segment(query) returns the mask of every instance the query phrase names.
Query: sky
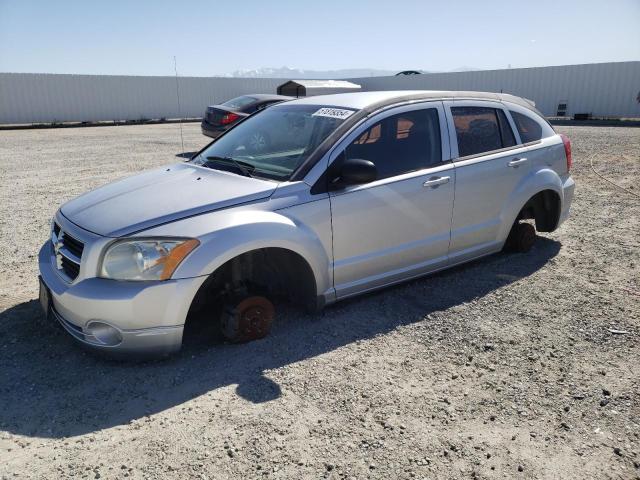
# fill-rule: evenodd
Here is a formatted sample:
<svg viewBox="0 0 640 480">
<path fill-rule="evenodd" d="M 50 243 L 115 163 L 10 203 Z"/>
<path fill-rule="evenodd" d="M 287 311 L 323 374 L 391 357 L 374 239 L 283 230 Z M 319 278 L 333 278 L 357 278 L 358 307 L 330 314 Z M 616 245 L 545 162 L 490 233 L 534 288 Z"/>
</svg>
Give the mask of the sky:
<svg viewBox="0 0 640 480">
<path fill-rule="evenodd" d="M 211 76 L 228 74 L 237 70 L 284 66 L 314 70 L 365 68 L 393 70 L 421 69 L 431 71 L 447 71 L 463 67 L 485 69 L 640 60 L 640 0 L 575 0 L 495 1 L 325 0 L 320 1 L 250 0 L 200 1 L 126 0 L 0 0 L 0 72 L 27 72 L 132 75 L 173 75 L 176 55 L 179 74 L 185 76 Z"/>
</svg>

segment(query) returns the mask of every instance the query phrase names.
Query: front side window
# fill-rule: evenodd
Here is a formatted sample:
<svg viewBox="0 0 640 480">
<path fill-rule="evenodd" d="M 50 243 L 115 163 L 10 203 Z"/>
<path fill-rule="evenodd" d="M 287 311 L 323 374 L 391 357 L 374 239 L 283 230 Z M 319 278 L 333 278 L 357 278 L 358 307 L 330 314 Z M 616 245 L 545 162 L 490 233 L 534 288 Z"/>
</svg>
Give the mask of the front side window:
<svg viewBox="0 0 640 480">
<path fill-rule="evenodd" d="M 378 180 L 430 167 L 441 162 L 441 142 L 439 122 L 437 109 L 429 108 L 393 115 L 388 117 L 373 125 L 357 137 L 345 150 L 346 158 L 368 160 L 374 163 L 378 171 Z"/>
<path fill-rule="evenodd" d="M 281 104 L 265 109 L 243 121 L 219 138 L 193 159 L 193 163 L 217 169 L 226 170 L 249 176 L 283 181 L 289 178 L 295 169 L 304 162 L 330 134 L 336 130 L 355 111 L 350 109 L 326 107 L 319 105 L 307 105 Z"/>
<path fill-rule="evenodd" d="M 481 154 L 508 147 L 514 146 L 516 142 L 510 126 L 503 111 L 499 109 L 484 107 L 451 107 L 455 127 L 459 153 L 459 157 Z"/>
<path fill-rule="evenodd" d="M 522 143 L 526 143 L 536 141 L 542 138 L 543 133 L 541 125 L 533 119 L 523 114 L 511 110 L 512 117 L 520 135 Z"/>
</svg>

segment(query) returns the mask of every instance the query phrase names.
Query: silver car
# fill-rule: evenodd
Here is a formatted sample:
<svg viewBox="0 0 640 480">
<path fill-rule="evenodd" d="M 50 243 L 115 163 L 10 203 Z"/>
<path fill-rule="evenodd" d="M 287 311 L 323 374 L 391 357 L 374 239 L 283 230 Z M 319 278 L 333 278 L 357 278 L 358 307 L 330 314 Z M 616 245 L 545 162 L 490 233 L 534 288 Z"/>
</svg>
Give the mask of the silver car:
<svg viewBox="0 0 640 480">
<path fill-rule="evenodd" d="M 571 153 L 569 140 L 555 131 L 529 101 L 511 95 L 479 92 L 387 91 L 309 97 L 273 106 L 236 125 L 189 161 L 153 170 L 99 188 L 62 205 L 52 221 L 51 236 L 39 253 L 41 303 L 51 319 L 55 318 L 76 340 L 92 348 L 126 354 L 169 354 L 181 348 L 184 330 L 205 324 L 237 343 L 262 337 L 270 331 L 278 299 L 290 300 L 313 309 L 356 295 L 454 266 L 507 248 L 524 253 L 532 247 L 537 231 L 552 232 L 568 217 L 575 185 L 570 175 Z"/>
</svg>

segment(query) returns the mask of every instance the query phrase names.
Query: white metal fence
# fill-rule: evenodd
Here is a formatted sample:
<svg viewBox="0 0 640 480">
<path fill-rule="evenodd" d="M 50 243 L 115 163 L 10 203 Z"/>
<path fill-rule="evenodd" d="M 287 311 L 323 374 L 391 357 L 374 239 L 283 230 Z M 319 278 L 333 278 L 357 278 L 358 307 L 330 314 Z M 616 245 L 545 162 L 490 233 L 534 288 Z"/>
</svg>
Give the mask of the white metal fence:
<svg viewBox="0 0 640 480">
<path fill-rule="evenodd" d="M 172 77 L 149 77 L 0 73 L 0 124 L 20 123 L 101 121 L 201 117 L 205 107 L 247 93 L 276 93 L 277 86 L 284 83 L 283 79 L 219 78 L 178 77 L 181 109 L 176 100 L 176 79 Z M 567 103 L 566 116 L 578 113 L 590 113 L 596 116 L 627 117 L 640 117 L 640 61 L 628 62 L 431 74 L 395 77 L 373 77 L 348 79 L 362 86 L 362 90 L 424 89 L 489 91 L 511 93 L 531 99 L 546 116 L 555 116 L 559 103 Z"/>
<path fill-rule="evenodd" d="M 180 111 L 177 102 L 175 77 L 118 76 L 0 73 L 0 124 L 51 122 L 113 121 L 148 119 L 201 117 L 207 105 L 215 104 L 246 93 L 275 93 L 278 85 L 284 82 L 280 79 L 217 78 L 179 77 Z"/>
<path fill-rule="evenodd" d="M 354 83 L 360 84 L 363 90 L 466 90 L 510 93 L 533 100 L 540 111 L 547 116 L 556 116 L 559 103 L 567 103 L 566 117 L 578 113 L 590 113 L 595 116 L 608 117 L 640 117 L 640 61 L 634 62 L 623 62 L 480 71 L 429 74 L 393 77 L 375 77 L 351 79 Z"/>
</svg>

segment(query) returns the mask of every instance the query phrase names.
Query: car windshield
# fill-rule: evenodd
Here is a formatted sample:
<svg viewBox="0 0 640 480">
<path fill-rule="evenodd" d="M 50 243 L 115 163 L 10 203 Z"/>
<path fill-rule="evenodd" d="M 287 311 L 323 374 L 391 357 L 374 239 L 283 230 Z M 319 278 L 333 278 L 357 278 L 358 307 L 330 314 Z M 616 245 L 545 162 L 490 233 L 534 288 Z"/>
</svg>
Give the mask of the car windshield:
<svg viewBox="0 0 640 480">
<path fill-rule="evenodd" d="M 248 96 L 240 96 L 227 101 L 221 104 L 223 106 L 228 107 L 232 109 L 240 109 L 251 104 L 256 102 L 258 100 L 254 97 Z"/>
<path fill-rule="evenodd" d="M 331 133 L 355 111 L 350 109 L 312 105 L 281 104 L 271 107 L 246 119 L 218 139 L 193 159 L 193 163 L 217 169 L 230 170 L 242 175 L 278 180 L 287 180 L 296 168 L 302 164 Z"/>
</svg>

